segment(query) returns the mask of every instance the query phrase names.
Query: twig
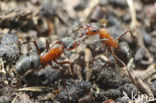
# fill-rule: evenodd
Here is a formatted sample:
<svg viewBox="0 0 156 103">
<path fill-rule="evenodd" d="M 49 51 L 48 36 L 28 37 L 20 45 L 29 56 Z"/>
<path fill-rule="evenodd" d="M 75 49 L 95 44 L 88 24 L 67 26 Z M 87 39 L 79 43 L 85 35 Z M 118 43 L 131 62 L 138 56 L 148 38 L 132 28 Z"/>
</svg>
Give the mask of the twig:
<svg viewBox="0 0 156 103">
<path fill-rule="evenodd" d="M 89 20 L 88 18 L 94 8 L 99 2 L 99 0 L 90 0 L 88 7 L 86 8 L 82 14 L 83 16 L 82 20 L 79 21 L 84 22 L 85 22 Z"/>
<path fill-rule="evenodd" d="M 76 72 L 73 72 L 77 74 L 79 81 L 82 81 L 83 79 L 81 72 L 82 69 L 80 65 L 76 65 Z"/>
<path fill-rule="evenodd" d="M 133 29 L 136 27 L 138 22 L 137 23 L 136 16 L 136 12 L 134 2 L 133 0 L 127 0 L 128 5 L 130 10 L 131 17 L 132 21 L 131 19 L 131 24 L 130 28 Z"/>
<path fill-rule="evenodd" d="M 153 60 L 152 56 L 147 48 L 145 47 L 142 34 L 141 33 L 138 29 L 134 30 L 136 31 L 139 38 L 138 39 L 138 44 L 136 44 L 145 50 L 145 53 L 148 59 L 147 61 L 142 61 L 141 60 L 142 64 L 146 64 L 147 65 L 153 63 L 154 60 Z"/>
<path fill-rule="evenodd" d="M 140 71 L 134 71 L 134 74 L 138 76 L 137 77 L 141 78 L 144 82 L 145 81 L 150 78 L 155 74 L 156 74 L 156 70 L 154 62 L 153 64 L 149 65 L 147 69 L 142 71 L 138 70 Z"/>
<path fill-rule="evenodd" d="M 135 75 L 133 70 L 129 68 L 131 68 L 131 66 L 132 62 L 133 64 L 133 58 L 131 58 L 130 61 L 127 66 L 127 69 L 130 75 L 135 86 L 139 89 L 140 89 L 149 96 L 152 96 L 153 94 L 149 86 L 144 82 L 143 81 L 143 80 Z"/>
<path fill-rule="evenodd" d="M 33 12 L 32 11 L 28 9 L 24 8 L 17 8 L 15 9 L 10 10 L 12 11 L 8 11 L 1 15 L 0 16 L 0 21 L 10 19 L 12 18 L 15 19 L 29 15 Z"/>
<path fill-rule="evenodd" d="M 85 56 L 86 70 L 86 81 L 89 81 L 92 74 L 92 70 L 90 66 L 90 65 L 92 58 L 92 53 L 90 49 L 86 48 L 85 51 Z"/>
</svg>

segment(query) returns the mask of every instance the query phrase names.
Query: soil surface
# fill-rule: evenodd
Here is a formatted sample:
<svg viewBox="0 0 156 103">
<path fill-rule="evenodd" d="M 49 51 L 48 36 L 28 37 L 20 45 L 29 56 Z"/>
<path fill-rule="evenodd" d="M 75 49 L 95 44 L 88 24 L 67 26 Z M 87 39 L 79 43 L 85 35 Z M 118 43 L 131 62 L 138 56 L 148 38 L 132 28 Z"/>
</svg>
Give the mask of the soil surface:
<svg viewBox="0 0 156 103">
<path fill-rule="evenodd" d="M 68 0 L 1 0 L 0 3 L 0 103 L 144 103 L 148 103 L 146 102 L 155 103 L 156 101 L 156 31 L 156 4 L 155 0 L 74 0 L 76 1 Z"/>
</svg>

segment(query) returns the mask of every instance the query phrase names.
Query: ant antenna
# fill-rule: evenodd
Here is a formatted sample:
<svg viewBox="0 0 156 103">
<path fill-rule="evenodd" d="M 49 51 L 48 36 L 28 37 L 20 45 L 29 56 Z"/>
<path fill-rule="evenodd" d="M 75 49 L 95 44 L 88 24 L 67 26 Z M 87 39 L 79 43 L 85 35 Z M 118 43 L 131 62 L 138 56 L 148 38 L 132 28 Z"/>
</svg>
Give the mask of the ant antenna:
<svg viewBox="0 0 156 103">
<path fill-rule="evenodd" d="M 33 41 L 34 44 L 36 48 L 38 55 L 40 55 L 40 50 L 39 49 L 36 41 Z"/>
<path fill-rule="evenodd" d="M 49 42 L 47 38 L 46 40 L 46 51 L 48 52 L 50 49 Z"/>
<path fill-rule="evenodd" d="M 131 30 L 130 29 L 126 31 L 121 34 L 117 37 L 116 36 L 115 40 L 118 40 L 123 36 L 129 32 L 130 32 L 130 34 L 134 41 L 135 39 L 135 38 Z"/>
</svg>

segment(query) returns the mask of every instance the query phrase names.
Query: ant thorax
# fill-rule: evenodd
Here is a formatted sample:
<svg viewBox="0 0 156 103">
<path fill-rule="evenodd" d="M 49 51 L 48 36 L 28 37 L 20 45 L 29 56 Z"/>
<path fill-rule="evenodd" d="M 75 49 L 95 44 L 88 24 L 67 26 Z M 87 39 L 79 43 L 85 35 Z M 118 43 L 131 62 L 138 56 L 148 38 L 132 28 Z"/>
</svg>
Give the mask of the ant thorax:
<svg viewBox="0 0 156 103">
<path fill-rule="evenodd" d="M 58 50 L 61 54 L 64 48 L 65 47 L 61 44 L 57 43 L 59 41 L 54 41 L 53 43 L 49 45 L 50 49 L 47 51 L 48 50 L 44 50 L 41 54 L 42 58 L 43 57 L 50 52 L 55 55 L 55 51 L 56 51 L 58 52 Z M 52 51 L 53 51 L 53 52 L 52 53 Z"/>
</svg>

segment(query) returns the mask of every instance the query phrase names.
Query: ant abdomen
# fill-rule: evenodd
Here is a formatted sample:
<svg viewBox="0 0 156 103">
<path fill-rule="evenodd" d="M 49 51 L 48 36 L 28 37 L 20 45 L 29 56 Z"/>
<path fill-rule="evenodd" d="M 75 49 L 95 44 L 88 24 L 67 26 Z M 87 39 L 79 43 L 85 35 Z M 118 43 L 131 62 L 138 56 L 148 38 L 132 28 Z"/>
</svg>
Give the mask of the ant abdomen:
<svg viewBox="0 0 156 103">
<path fill-rule="evenodd" d="M 26 74 L 24 73 L 30 69 L 34 69 L 39 67 L 40 65 L 40 59 L 39 55 L 35 52 L 31 52 L 26 54 L 25 54 L 20 57 L 16 64 L 16 70 L 19 75 L 21 75 Z"/>
<path fill-rule="evenodd" d="M 131 58 L 130 50 L 129 45 L 125 42 L 120 42 L 118 47 L 115 51 L 115 54 L 123 61 L 124 61 L 125 64 L 127 64 L 129 59 Z"/>
</svg>

